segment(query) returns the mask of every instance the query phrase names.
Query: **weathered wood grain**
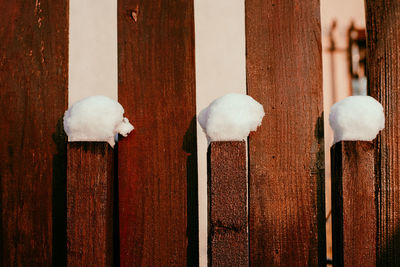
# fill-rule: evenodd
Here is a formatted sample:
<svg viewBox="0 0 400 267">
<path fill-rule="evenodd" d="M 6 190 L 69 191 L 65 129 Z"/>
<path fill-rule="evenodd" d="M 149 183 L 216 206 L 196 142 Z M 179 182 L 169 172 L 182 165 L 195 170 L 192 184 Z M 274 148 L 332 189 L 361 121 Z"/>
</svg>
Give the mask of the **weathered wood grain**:
<svg viewBox="0 0 400 267">
<path fill-rule="evenodd" d="M 262 126 L 249 138 L 250 198 L 250 266 L 325 266 L 324 172 L 322 81 L 321 33 L 320 28 L 320 6 L 318 0 L 294 1 L 246 0 L 247 86 L 248 94 L 263 105 L 266 115 Z"/>
<path fill-rule="evenodd" d="M 62 186 L 65 182 L 66 155 L 65 150 L 65 138 L 60 120 L 67 106 L 68 36 L 68 1 L 0 1 L 0 132 L 1 136 L 0 149 L 0 204 L 1 208 L 0 223 L 1 232 L 0 259 L 0 266 L 45 266 L 65 262 L 65 191 Z"/>
<path fill-rule="evenodd" d="M 248 202 L 246 154 L 247 144 L 243 141 L 241 142 L 212 142 L 208 149 L 208 210 L 209 208 L 208 251 L 209 254 L 208 261 L 209 266 L 249 266 L 248 210 L 247 207 Z"/>
<path fill-rule="evenodd" d="M 400 140 L 400 111 L 399 107 L 400 99 L 400 62 L 399 58 L 400 52 L 400 1 L 382 0 L 374 1 L 366 0 L 367 51 L 368 89 L 370 95 L 382 103 L 385 114 L 385 127 L 376 140 L 376 160 L 377 206 L 377 266 L 400 266 L 400 204 L 400 170 L 399 166 L 400 156 L 399 144 Z"/>
<path fill-rule="evenodd" d="M 125 114 L 135 126 L 135 132 L 120 142 L 118 155 L 119 179 L 120 266 L 198 266 L 198 211 L 197 188 L 197 170 L 195 76 L 194 53 L 194 25 L 193 0 L 186 1 L 136 0 L 120 0 L 118 6 L 119 102 L 125 107 Z"/>
<path fill-rule="evenodd" d="M 108 143 L 102 142 L 73 142 L 68 143 L 67 152 L 68 159 L 67 168 L 67 237 L 68 245 L 67 260 L 68 266 L 101 266 L 106 267 L 113 266 L 113 201 L 114 165 L 114 151 Z"/>
<path fill-rule="evenodd" d="M 331 151 L 332 187 L 332 209 L 333 239 L 333 262 L 335 266 L 376 266 L 376 217 L 375 194 L 374 150 L 374 142 L 358 141 L 342 141 L 332 146 Z"/>
</svg>

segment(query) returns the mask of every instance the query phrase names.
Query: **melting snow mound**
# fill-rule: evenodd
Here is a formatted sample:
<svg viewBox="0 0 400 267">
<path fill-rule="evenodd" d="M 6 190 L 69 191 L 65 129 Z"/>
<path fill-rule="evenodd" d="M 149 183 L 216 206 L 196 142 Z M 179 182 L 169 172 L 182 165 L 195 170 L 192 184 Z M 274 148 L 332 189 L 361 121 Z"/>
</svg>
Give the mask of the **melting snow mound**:
<svg viewBox="0 0 400 267">
<path fill-rule="evenodd" d="M 128 119 L 123 117 L 124 109 L 119 103 L 105 96 L 90 96 L 75 103 L 64 113 L 64 129 L 68 137 L 69 141 L 107 141 L 114 148 L 116 134 L 120 134 L 126 136 L 134 129 L 133 125 L 129 123 Z"/>
<path fill-rule="evenodd" d="M 369 96 L 350 96 L 334 104 L 330 110 L 329 121 L 330 125 L 334 132 L 334 143 L 347 140 L 350 141 L 372 141 L 376 136 L 384 127 L 385 119 L 382 105 L 375 99 Z"/>
<path fill-rule="evenodd" d="M 249 96 L 243 94 L 231 93 L 216 99 L 206 108 L 199 113 L 198 120 L 201 126 L 206 134 L 209 141 L 238 141 L 245 140 L 251 131 L 255 131 L 259 125 L 260 126 L 265 113 L 262 105 Z"/>
</svg>

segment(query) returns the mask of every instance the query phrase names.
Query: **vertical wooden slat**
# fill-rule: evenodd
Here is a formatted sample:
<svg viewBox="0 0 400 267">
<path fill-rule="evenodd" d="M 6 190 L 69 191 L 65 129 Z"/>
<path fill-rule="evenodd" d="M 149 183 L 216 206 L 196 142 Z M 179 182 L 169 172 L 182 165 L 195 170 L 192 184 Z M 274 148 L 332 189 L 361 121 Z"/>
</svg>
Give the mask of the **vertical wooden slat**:
<svg viewBox="0 0 400 267">
<path fill-rule="evenodd" d="M 18 1 L 0 1 L 0 83 L 0 175 L 1 213 L 0 217 L 1 237 L 1 266 L 48 266 L 65 261 L 65 221 L 65 194 L 59 185 L 65 184 L 65 140 L 60 119 L 67 106 L 68 34 L 68 1 Z"/>
<path fill-rule="evenodd" d="M 68 266 L 113 266 L 113 205 L 114 151 L 108 143 L 102 142 L 74 142 L 68 143 L 67 184 L 67 237 L 68 243 L 67 260 Z"/>
<path fill-rule="evenodd" d="M 209 245 L 208 249 L 209 253 L 208 262 L 209 266 L 249 266 L 248 223 L 247 199 L 248 195 L 247 190 L 246 144 L 245 142 L 212 142 L 209 147 L 208 156 L 208 191 L 209 227 L 208 231 Z"/>
<path fill-rule="evenodd" d="M 376 218 L 375 195 L 374 151 L 373 142 L 357 141 L 343 141 L 335 144 L 331 149 L 332 191 L 333 254 L 333 262 L 335 266 L 376 266 Z"/>
<path fill-rule="evenodd" d="M 377 266 L 400 266 L 400 204 L 400 170 L 399 166 L 400 156 L 399 144 L 400 140 L 400 77 L 400 1 L 382 0 L 374 1 L 366 0 L 367 49 L 368 89 L 370 95 L 382 103 L 386 117 L 385 127 L 377 139 L 376 158 L 377 202 L 377 257 Z"/>
<path fill-rule="evenodd" d="M 246 6 L 247 85 L 248 93 L 263 105 L 266 113 L 264 122 L 254 135 L 250 135 L 249 145 L 250 199 L 250 260 L 252 266 L 321 266 L 325 264 L 324 173 L 322 82 L 321 35 L 320 26 L 320 8 L 318 0 L 293 1 L 247 0 Z"/>
<path fill-rule="evenodd" d="M 195 91 L 194 38 L 194 24 L 193 1 L 129 0 L 119 0 L 118 7 L 119 102 L 124 106 L 126 116 L 135 124 L 135 132 L 120 142 L 118 155 L 119 177 L 120 266 L 198 266 L 198 220 L 196 131 L 195 116 L 196 112 Z"/>
</svg>

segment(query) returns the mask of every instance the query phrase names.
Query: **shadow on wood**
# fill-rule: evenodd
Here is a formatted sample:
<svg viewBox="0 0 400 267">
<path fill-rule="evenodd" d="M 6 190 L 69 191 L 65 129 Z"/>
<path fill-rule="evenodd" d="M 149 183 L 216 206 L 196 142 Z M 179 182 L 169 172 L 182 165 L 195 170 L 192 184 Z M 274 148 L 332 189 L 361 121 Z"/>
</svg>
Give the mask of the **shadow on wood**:
<svg viewBox="0 0 400 267">
<path fill-rule="evenodd" d="M 53 141 L 56 145 L 58 153 L 53 156 L 53 179 L 52 184 L 53 188 L 52 205 L 52 214 L 53 230 L 52 228 L 53 235 L 52 239 L 53 245 L 53 251 L 52 255 L 53 261 L 53 266 L 63 267 L 67 265 L 67 211 L 66 194 L 67 196 L 66 187 L 67 163 L 67 138 L 63 128 L 63 118 L 60 118 L 57 124 L 56 130 L 52 136 Z"/>
<path fill-rule="evenodd" d="M 373 142 L 359 141 L 343 141 L 335 144 L 331 147 L 332 203 L 333 251 L 333 262 L 335 266 L 376 266 L 376 230 L 377 224 L 376 216 L 374 158 L 374 147 Z"/>
<path fill-rule="evenodd" d="M 399 226 L 394 230 L 394 234 L 387 238 L 386 246 L 380 248 L 379 254 L 377 256 L 377 262 L 376 266 L 400 266 L 400 262 L 396 256 L 394 258 L 393 256 L 397 249 L 396 244 L 400 244 L 400 226 Z"/>
<path fill-rule="evenodd" d="M 113 213 L 114 159 L 114 152 L 108 143 L 98 142 L 74 142 L 68 144 L 67 154 L 68 158 L 67 169 L 67 260 L 68 266 L 93 266 L 106 267 L 113 266 Z"/>
<path fill-rule="evenodd" d="M 382 104 L 385 115 L 385 127 L 376 138 L 375 164 L 377 188 L 377 242 L 378 266 L 400 266 L 400 239 L 398 234 L 400 223 L 400 170 L 399 166 L 400 158 L 399 144 L 400 140 L 400 110 L 399 106 L 400 100 L 400 67 L 400 1 L 382 0 L 365 0 L 367 39 L 367 54 L 368 88 L 369 94 Z"/>
<path fill-rule="evenodd" d="M 187 235 L 188 239 L 187 254 L 187 266 L 194 266 L 194 267 L 199 265 L 199 218 L 198 195 L 198 172 L 197 149 L 197 142 L 196 117 L 194 117 L 191 122 L 189 127 L 185 134 L 182 149 L 188 154 L 186 166 L 187 174 Z"/>
</svg>

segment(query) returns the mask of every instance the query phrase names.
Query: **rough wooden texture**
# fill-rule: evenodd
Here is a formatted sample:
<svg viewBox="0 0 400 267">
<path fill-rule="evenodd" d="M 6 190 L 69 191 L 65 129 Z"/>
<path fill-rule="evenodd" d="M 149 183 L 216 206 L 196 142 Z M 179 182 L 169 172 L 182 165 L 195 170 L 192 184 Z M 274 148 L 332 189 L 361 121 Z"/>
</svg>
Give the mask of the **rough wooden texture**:
<svg viewBox="0 0 400 267">
<path fill-rule="evenodd" d="M 400 266 L 400 204 L 400 170 L 399 166 L 400 156 L 399 144 L 400 140 L 400 111 L 399 107 L 400 99 L 400 29 L 400 1 L 379 0 L 375 1 L 366 0 L 367 51 L 368 87 L 369 94 L 383 104 L 385 115 L 385 128 L 377 138 L 376 157 L 377 207 L 377 255 L 377 266 Z"/>
<path fill-rule="evenodd" d="M 51 266 L 65 260 L 65 193 L 61 185 L 65 183 L 65 139 L 60 120 L 67 106 L 68 34 L 68 1 L 0 1 L 0 131 L 1 135 L 0 150 L 0 201 L 1 211 L 0 216 L 1 240 L 0 251 L 0 266 Z"/>
<path fill-rule="evenodd" d="M 376 217 L 375 194 L 374 151 L 374 146 L 373 142 L 358 141 L 342 141 L 332 146 L 331 151 L 332 187 L 332 206 L 333 240 L 333 262 L 335 266 L 376 266 Z"/>
<path fill-rule="evenodd" d="M 264 122 L 258 130 L 250 136 L 249 142 L 250 192 L 250 258 L 251 266 L 313 266 L 325 264 L 325 227 L 323 119 L 322 90 L 322 66 L 321 49 L 320 8 L 318 0 L 293 1 L 246 0 L 247 81 L 249 94 L 263 105 L 266 114 Z"/>
<path fill-rule="evenodd" d="M 248 221 L 247 199 L 248 197 L 247 187 L 246 144 L 243 140 L 242 142 L 212 142 L 209 147 L 208 156 L 208 195 L 209 223 L 208 236 L 209 240 L 208 249 L 208 260 L 209 266 L 249 266 Z"/>
<path fill-rule="evenodd" d="M 135 131 L 119 143 L 118 165 L 119 169 L 120 266 L 198 266 L 198 215 L 197 170 L 195 76 L 194 51 L 194 25 L 193 0 L 184 1 L 138 0 L 122 0 L 118 2 L 119 100 L 125 109 L 125 114 L 135 126 Z"/>
<path fill-rule="evenodd" d="M 108 143 L 102 142 L 74 142 L 68 143 L 67 184 L 67 235 L 68 245 L 67 260 L 68 266 L 113 266 L 113 190 L 114 168 L 114 151 Z"/>
</svg>

